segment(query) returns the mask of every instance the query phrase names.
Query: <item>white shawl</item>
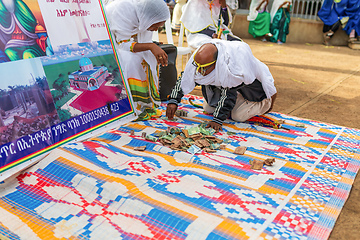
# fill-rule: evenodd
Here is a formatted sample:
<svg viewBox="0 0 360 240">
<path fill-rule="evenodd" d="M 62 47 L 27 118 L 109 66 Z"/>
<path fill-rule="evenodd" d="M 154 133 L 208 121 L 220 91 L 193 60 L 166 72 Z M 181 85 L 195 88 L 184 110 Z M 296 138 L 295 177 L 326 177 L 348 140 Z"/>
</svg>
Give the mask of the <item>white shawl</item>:
<svg viewBox="0 0 360 240">
<path fill-rule="evenodd" d="M 192 33 L 198 32 L 210 26 L 217 28 L 218 24 L 219 14 L 220 14 L 221 6 L 218 0 L 209 1 L 207 0 L 189 0 L 184 7 L 180 22 L 184 24 L 185 29 Z M 232 23 L 232 16 L 228 7 L 229 22 Z M 212 6 L 210 11 L 210 1 Z"/>
<path fill-rule="evenodd" d="M 138 42 L 144 43 L 145 42 L 151 42 L 151 38 L 149 39 L 143 39 L 142 35 L 149 35 L 147 29 L 152 25 L 159 22 L 166 21 L 170 17 L 170 13 L 168 8 L 166 4 L 163 0 L 116 0 L 111 2 L 106 5 L 106 14 L 109 25 L 111 31 L 114 35 L 117 41 L 125 40 L 130 39 L 131 36 L 138 34 Z"/>
<path fill-rule="evenodd" d="M 249 15 L 247 16 L 247 20 L 249 21 L 253 21 L 257 18 L 258 12 L 256 9 L 262 1 L 263 0 L 252 0 L 249 8 Z M 264 2 L 260 8 L 259 9 L 259 10 L 263 10 L 265 8 L 266 2 Z"/>
<path fill-rule="evenodd" d="M 290 2 L 290 6 L 292 3 L 292 1 L 291 0 L 274 0 L 270 13 L 271 19 L 271 24 L 273 21 L 273 19 L 280 6 L 285 2 Z M 286 7 L 287 7 L 287 5 L 283 6 Z"/>
<path fill-rule="evenodd" d="M 202 85 L 212 85 L 225 88 L 230 88 L 238 86 L 243 83 L 247 85 L 253 83 L 256 78 L 262 83 L 262 85 L 268 99 L 269 98 L 276 93 L 276 89 L 274 85 L 274 80 L 267 66 L 254 57 L 249 46 L 245 42 L 235 41 L 227 41 L 214 39 L 208 42 L 215 45 L 218 50 L 218 56 L 215 68 L 211 73 L 205 76 L 202 76 L 196 73 L 196 67 L 192 64 L 193 58 L 197 51 L 195 51 L 186 66 L 183 75 L 181 85 L 184 95 L 189 93 L 195 88 L 195 82 Z"/>
</svg>

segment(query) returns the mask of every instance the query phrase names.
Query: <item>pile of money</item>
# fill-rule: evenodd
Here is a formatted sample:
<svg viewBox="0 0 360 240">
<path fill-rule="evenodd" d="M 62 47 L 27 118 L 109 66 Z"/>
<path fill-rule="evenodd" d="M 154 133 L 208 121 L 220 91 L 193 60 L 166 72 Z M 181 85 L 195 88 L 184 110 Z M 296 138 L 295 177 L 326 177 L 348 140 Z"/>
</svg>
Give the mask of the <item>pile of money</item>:
<svg viewBox="0 0 360 240">
<path fill-rule="evenodd" d="M 215 152 L 220 149 L 225 149 L 226 145 L 221 143 L 224 143 L 224 139 L 217 138 L 214 134 L 215 134 L 215 130 L 211 128 L 206 128 L 207 123 L 201 123 L 203 124 L 192 126 L 188 126 L 182 129 L 177 127 L 170 127 L 165 131 L 155 133 L 151 135 L 142 135 L 145 139 L 156 142 L 157 141 L 161 141 L 162 145 L 167 146 L 174 150 L 177 150 L 191 153 L 192 154 L 201 153 L 202 151 L 210 153 Z"/>
</svg>

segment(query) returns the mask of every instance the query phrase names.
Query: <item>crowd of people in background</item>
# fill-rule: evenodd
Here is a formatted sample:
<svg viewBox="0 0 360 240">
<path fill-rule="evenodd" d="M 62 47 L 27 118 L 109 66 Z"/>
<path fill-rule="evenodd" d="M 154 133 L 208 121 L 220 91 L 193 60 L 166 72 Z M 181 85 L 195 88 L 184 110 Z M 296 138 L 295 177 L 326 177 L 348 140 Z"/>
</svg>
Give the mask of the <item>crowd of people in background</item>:
<svg viewBox="0 0 360 240">
<path fill-rule="evenodd" d="M 230 9 L 227 5 L 226 0 L 215 0 L 211 1 L 197 0 L 188 0 L 187 4 L 184 6 L 182 15 L 180 21 L 184 26 L 186 30 L 186 34 L 188 45 L 195 49 L 199 47 L 204 43 L 209 40 L 215 38 L 232 41 L 241 41 L 241 39 L 233 34 L 230 29 L 230 25 L 232 21 L 232 15 Z"/>
<path fill-rule="evenodd" d="M 252 0 L 250 5 L 249 12 L 247 19 L 249 22 L 249 33 L 255 37 L 261 37 L 262 41 L 267 41 L 268 38 L 271 42 L 275 42 L 279 44 L 282 44 L 286 42 L 286 37 L 289 33 L 290 17 L 290 12 L 292 4 L 290 0 L 274 0 L 270 11 L 270 13 L 268 9 L 269 0 Z"/>
<path fill-rule="evenodd" d="M 291 19 L 290 14 L 292 10 L 293 6 L 292 0 L 251 0 L 248 7 L 249 13 L 247 17 L 249 24 L 248 32 L 255 38 L 259 38 L 263 41 L 269 41 L 281 44 L 285 43 L 288 33 Z M 173 8 L 172 19 L 172 27 L 174 31 L 179 31 L 182 23 L 184 24 L 188 37 L 192 38 L 195 33 L 201 32 L 193 25 L 199 25 L 200 28 L 203 25 L 208 24 L 216 26 L 216 21 L 222 18 L 225 26 L 229 28 L 233 17 L 236 11 L 240 5 L 238 0 L 226 0 L 227 12 L 220 11 L 217 4 L 218 0 L 164 0 L 172 11 Z M 324 44 L 329 45 L 331 39 L 336 31 L 341 27 L 349 36 L 349 42 L 359 41 L 360 29 L 360 0 L 324 0 L 320 10 L 317 15 L 324 22 L 323 32 Z M 209 24 L 209 18 L 205 20 L 206 12 L 212 7 L 206 8 L 207 4 L 214 5 L 211 14 L 213 14 L 211 21 L 215 21 L 215 24 Z M 192 15 L 194 19 L 193 22 L 199 21 L 203 24 L 190 24 Z M 202 33 L 211 34 L 207 29 L 201 28 Z M 190 45 L 196 48 L 203 41 L 199 40 L 196 45 Z M 230 36 L 234 36 L 229 29 L 226 29 Z M 184 10 L 186 17 L 181 19 Z M 196 7 L 196 15 L 193 14 Z"/>
</svg>

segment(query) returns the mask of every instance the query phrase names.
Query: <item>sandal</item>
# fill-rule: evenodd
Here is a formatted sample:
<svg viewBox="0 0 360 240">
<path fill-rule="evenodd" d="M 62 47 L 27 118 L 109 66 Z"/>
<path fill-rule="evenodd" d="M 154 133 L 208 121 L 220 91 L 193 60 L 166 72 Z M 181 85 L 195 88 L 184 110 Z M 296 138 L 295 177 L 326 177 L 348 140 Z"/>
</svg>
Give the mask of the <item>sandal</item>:
<svg viewBox="0 0 360 240">
<path fill-rule="evenodd" d="M 350 37 L 348 41 L 349 43 L 353 43 L 353 42 L 357 41 L 357 38 L 353 37 Z"/>
</svg>

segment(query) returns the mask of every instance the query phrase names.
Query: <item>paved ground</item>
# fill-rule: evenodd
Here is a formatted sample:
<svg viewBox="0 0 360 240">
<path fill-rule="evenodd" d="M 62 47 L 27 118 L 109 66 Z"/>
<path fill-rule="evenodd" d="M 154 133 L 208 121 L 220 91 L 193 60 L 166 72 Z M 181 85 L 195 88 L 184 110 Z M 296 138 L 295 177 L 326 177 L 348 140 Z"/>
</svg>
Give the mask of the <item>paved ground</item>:
<svg viewBox="0 0 360 240">
<path fill-rule="evenodd" d="M 255 56 L 261 61 L 267 64 L 274 78 L 278 92 L 278 96 L 273 110 L 279 112 L 288 114 L 304 118 L 360 129 L 360 121 L 358 117 L 360 114 L 360 109 L 358 101 L 360 100 L 360 50 L 353 50 L 346 47 L 327 47 L 317 44 L 287 44 L 279 45 L 268 42 L 263 42 L 252 39 L 242 39 L 249 44 Z M 329 238 L 333 240 L 338 239 L 360 239 L 357 232 L 360 227 L 360 177 L 357 176 L 349 197 L 337 221 L 334 229 Z M 192 94 L 200 94 L 200 90 L 195 90 Z"/>
</svg>

